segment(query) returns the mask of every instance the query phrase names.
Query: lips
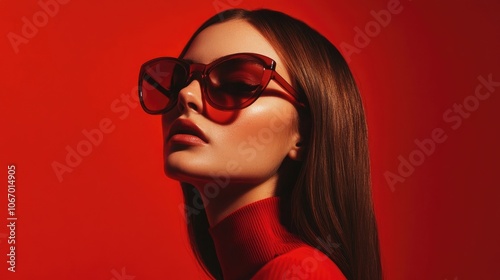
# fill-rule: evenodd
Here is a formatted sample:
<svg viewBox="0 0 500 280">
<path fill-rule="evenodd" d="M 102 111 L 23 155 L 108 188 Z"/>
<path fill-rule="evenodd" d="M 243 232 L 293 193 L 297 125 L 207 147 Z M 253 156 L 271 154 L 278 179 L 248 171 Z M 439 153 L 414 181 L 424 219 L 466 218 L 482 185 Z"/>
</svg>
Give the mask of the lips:
<svg viewBox="0 0 500 280">
<path fill-rule="evenodd" d="M 190 142 L 197 142 L 208 143 L 208 139 L 200 128 L 193 122 L 187 119 L 178 119 L 174 121 L 170 129 L 167 139 L 167 141 L 174 140 L 178 140 Z M 197 138 L 202 141 L 197 141 L 196 137 Z"/>
</svg>

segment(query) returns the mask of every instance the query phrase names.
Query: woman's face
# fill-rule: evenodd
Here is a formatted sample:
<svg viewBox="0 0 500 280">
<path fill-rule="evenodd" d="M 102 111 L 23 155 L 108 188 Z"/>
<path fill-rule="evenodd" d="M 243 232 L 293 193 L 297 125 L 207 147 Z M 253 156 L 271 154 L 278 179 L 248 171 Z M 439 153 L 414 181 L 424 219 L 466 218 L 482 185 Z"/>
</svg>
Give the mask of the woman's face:
<svg viewBox="0 0 500 280">
<path fill-rule="evenodd" d="M 257 185 L 276 181 L 278 169 L 286 156 L 296 159 L 299 148 L 297 144 L 300 140 L 298 125 L 298 114 L 293 104 L 275 92 L 285 92 L 273 79 L 259 98 L 250 106 L 240 110 L 230 112 L 217 110 L 204 102 L 199 81 L 195 79 L 180 91 L 177 106 L 162 116 L 162 123 L 164 139 L 164 153 L 165 173 L 171 178 L 201 187 L 213 184 L 223 188 L 232 184 L 249 185 Z M 184 59 L 199 63 L 207 64 L 219 58 L 230 54 L 246 52 L 261 54 L 271 58 L 277 62 L 277 70 L 290 84 L 290 78 L 276 52 L 267 40 L 250 24 L 242 20 L 232 20 L 208 27 L 195 38 L 184 57 Z M 190 135 L 198 128 L 197 136 Z"/>
</svg>

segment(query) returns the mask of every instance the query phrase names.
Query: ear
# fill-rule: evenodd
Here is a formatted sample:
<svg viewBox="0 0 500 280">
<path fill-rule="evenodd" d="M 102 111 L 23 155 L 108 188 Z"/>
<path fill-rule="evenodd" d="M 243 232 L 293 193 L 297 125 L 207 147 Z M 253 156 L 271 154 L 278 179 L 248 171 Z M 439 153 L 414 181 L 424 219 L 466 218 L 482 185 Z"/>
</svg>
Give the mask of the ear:
<svg viewBox="0 0 500 280">
<path fill-rule="evenodd" d="M 297 135 L 294 145 L 293 145 L 288 153 L 288 157 L 293 160 L 298 161 L 302 161 L 305 157 L 305 152 L 306 146 L 301 136 L 299 135 Z"/>
<path fill-rule="evenodd" d="M 299 119 L 298 127 L 297 131 L 293 135 L 293 142 L 294 144 L 290 150 L 288 154 L 289 158 L 296 161 L 302 161 L 306 155 L 307 139 L 310 134 L 310 119 L 308 115 L 302 115 Z"/>
</svg>

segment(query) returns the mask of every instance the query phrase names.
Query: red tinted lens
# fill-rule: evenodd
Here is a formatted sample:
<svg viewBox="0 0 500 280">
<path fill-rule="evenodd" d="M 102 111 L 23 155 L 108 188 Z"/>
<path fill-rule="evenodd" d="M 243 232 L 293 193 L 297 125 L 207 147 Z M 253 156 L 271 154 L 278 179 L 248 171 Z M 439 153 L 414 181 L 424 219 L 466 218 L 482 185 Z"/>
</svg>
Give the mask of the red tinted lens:
<svg viewBox="0 0 500 280">
<path fill-rule="evenodd" d="M 151 113 L 157 113 L 173 106 L 177 98 L 178 92 L 183 86 L 187 78 L 187 72 L 183 65 L 172 59 L 164 59 L 151 62 L 144 66 L 143 70 L 141 88 L 141 101 L 144 107 Z"/>
<path fill-rule="evenodd" d="M 232 109 L 241 108 L 253 102 L 259 95 L 263 87 L 263 77 L 265 69 L 262 62 L 252 57 L 242 57 L 240 58 L 234 58 L 220 63 L 213 67 L 208 74 L 209 78 L 208 89 L 208 97 L 213 104 L 222 109 Z"/>
</svg>

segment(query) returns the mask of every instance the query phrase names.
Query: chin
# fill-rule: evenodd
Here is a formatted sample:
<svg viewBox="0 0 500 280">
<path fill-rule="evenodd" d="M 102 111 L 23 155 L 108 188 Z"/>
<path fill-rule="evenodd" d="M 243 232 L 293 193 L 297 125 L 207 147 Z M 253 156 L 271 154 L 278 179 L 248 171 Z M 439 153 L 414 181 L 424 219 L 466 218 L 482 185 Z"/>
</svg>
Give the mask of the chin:
<svg viewBox="0 0 500 280">
<path fill-rule="evenodd" d="M 200 166 L 189 166 L 183 166 L 168 164 L 164 164 L 164 171 L 165 175 L 171 179 L 195 185 L 208 180 L 207 178 L 210 178 L 210 176 L 204 172 L 200 172 Z"/>
</svg>

